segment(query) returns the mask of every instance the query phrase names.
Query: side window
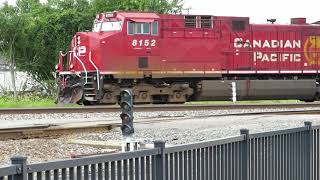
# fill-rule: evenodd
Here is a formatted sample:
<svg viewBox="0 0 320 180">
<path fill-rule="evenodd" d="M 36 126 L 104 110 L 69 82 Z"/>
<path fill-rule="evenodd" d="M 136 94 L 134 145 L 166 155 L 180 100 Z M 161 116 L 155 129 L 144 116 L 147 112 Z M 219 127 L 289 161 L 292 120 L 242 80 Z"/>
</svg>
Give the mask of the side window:
<svg viewBox="0 0 320 180">
<path fill-rule="evenodd" d="M 196 16 L 185 16 L 185 27 L 188 28 L 196 28 L 197 26 L 196 20 Z"/>
<path fill-rule="evenodd" d="M 153 34 L 155 31 L 156 35 L 158 30 L 157 28 L 155 29 L 157 30 L 151 29 L 151 24 L 153 29 L 154 26 L 158 26 L 157 24 L 155 25 L 152 23 L 153 24 L 148 23 L 134 22 L 128 22 L 128 35 L 141 34 L 146 35 L 150 35 L 150 31 L 152 30 L 152 35 L 155 35 Z"/>
<path fill-rule="evenodd" d="M 245 22 L 243 21 L 236 20 L 232 21 L 232 29 L 236 31 L 240 31 L 245 30 Z"/>
<path fill-rule="evenodd" d="M 142 23 L 142 34 L 150 34 L 150 23 Z"/>
<path fill-rule="evenodd" d="M 135 34 L 143 34 L 142 31 L 142 27 L 141 29 L 142 25 L 141 23 L 135 23 Z"/>
<path fill-rule="evenodd" d="M 212 23 L 211 16 L 201 16 L 201 28 L 212 28 Z"/>
<path fill-rule="evenodd" d="M 157 21 L 153 22 L 152 22 L 151 26 L 153 27 L 151 28 L 152 30 L 151 34 L 154 35 L 158 35 L 158 22 Z"/>
<path fill-rule="evenodd" d="M 128 22 L 128 33 L 129 35 L 133 35 L 134 33 L 134 22 Z"/>
</svg>

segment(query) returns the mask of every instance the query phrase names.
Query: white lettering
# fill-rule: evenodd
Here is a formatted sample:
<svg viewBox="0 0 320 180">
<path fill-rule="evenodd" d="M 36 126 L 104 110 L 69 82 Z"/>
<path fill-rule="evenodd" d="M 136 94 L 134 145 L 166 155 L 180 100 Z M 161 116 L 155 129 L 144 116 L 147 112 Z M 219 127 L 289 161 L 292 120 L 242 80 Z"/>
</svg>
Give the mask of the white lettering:
<svg viewBox="0 0 320 180">
<path fill-rule="evenodd" d="M 270 55 L 270 61 L 275 62 L 277 61 L 277 54 L 273 54 L 275 53 L 271 54 Z"/>
<path fill-rule="evenodd" d="M 281 61 L 284 61 L 288 60 L 289 56 L 289 54 L 282 54 L 281 57 Z"/>
<path fill-rule="evenodd" d="M 294 62 L 301 62 L 301 54 L 294 54 Z"/>
<path fill-rule="evenodd" d="M 243 46 L 243 47 L 247 48 L 252 46 L 251 45 L 250 40 L 246 40 Z"/>
<path fill-rule="evenodd" d="M 156 40 L 152 40 L 151 43 L 152 48 L 153 47 L 156 46 Z"/>
<path fill-rule="evenodd" d="M 284 48 L 292 48 L 292 45 L 290 41 L 288 40 L 287 40 L 284 46 Z"/>
<path fill-rule="evenodd" d="M 262 52 L 254 52 L 254 62 L 255 62 L 260 59 L 262 58 Z"/>
<path fill-rule="evenodd" d="M 258 51 L 253 50 L 253 58 L 254 62 L 260 61 L 261 62 L 287 62 L 285 61 L 294 62 L 301 62 L 302 60 L 302 55 L 299 53 L 283 53 L 279 52 L 277 53 L 273 51 L 277 51 L 278 48 L 289 49 L 297 48 L 301 48 L 301 40 L 252 40 L 252 44 L 249 40 L 245 40 L 241 38 L 235 38 L 234 41 L 234 48 L 236 48 L 239 52 L 239 48 L 246 48 L 250 47 L 257 48 L 266 48 L 266 52 Z M 267 50 L 268 48 L 273 49 L 275 50 Z M 239 55 L 238 51 L 235 55 Z"/>
<path fill-rule="evenodd" d="M 275 40 L 271 40 L 271 46 L 272 48 L 276 48 L 279 47 L 279 41 Z"/>
<path fill-rule="evenodd" d="M 242 38 L 235 38 L 234 41 L 234 48 L 242 48 L 242 40 L 243 42 Z"/>
<path fill-rule="evenodd" d="M 266 62 L 270 61 L 268 55 L 269 54 L 263 54 L 263 57 L 261 61 L 263 62 L 264 61 L 268 61 Z"/>
<path fill-rule="evenodd" d="M 134 47 L 138 46 L 143 47 L 141 46 L 147 47 L 151 47 L 149 46 L 154 47 L 156 46 L 156 40 L 152 39 L 154 40 L 145 39 L 147 40 L 138 40 L 134 39 L 133 41 L 132 39 L 132 46 Z"/>
<path fill-rule="evenodd" d="M 281 47 L 282 49 L 283 45 L 283 40 L 280 40 L 279 43 L 279 47 Z"/>
<path fill-rule="evenodd" d="M 137 46 L 137 40 L 133 40 L 132 42 L 132 46 L 135 46 L 133 47 Z"/>
<path fill-rule="evenodd" d="M 265 47 L 270 48 L 270 45 L 268 41 L 266 40 L 265 40 L 263 45 L 262 48 L 267 48 Z"/>
<path fill-rule="evenodd" d="M 283 62 L 287 61 L 292 62 L 301 62 L 302 60 L 301 54 L 290 54 L 286 53 L 284 54 L 270 53 L 254 52 L 254 56 L 253 58 L 254 62 L 260 61 L 263 62 Z"/>
<path fill-rule="evenodd" d="M 253 47 L 259 47 L 260 49 L 261 45 L 261 40 L 253 40 Z"/>
<path fill-rule="evenodd" d="M 149 46 L 150 43 L 149 40 L 145 40 L 144 42 L 144 46 Z"/>
<path fill-rule="evenodd" d="M 85 56 L 86 51 L 86 47 L 84 46 L 79 46 L 78 49 L 78 56 Z"/>
<path fill-rule="evenodd" d="M 249 39 L 245 40 L 244 40 L 241 38 L 235 38 L 234 41 L 234 48 L 245 48 L 249 47 L 258 48 L 296 48 L 301 48 L 301 40 L 252 40 L 252 45 Z"/>
<path fill-rule="evenodd" d="M 298 40 L 293 40 L 293 47 L 296 48 L 301 48 L 301 41 L 300 40 L 296 41 Z"/>
</svg>

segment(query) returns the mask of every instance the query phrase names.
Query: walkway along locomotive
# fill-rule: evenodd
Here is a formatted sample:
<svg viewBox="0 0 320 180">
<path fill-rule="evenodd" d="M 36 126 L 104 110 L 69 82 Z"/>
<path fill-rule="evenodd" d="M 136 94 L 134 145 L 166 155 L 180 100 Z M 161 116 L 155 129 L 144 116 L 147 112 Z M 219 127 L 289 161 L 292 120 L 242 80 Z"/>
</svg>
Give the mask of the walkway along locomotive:
<svg viewBox="0 0 320 180">
<path fill-rule="evenodd" d="M 238 100 L 268 99 L 298 99 L 306 101 L 313 101 L 319 99 L 320 35 L 320 26 L 316 24 L 307 24 L 305 18 L 291 18 L 291 24 L 282 25 L 276 24 L 249 24 L 249 17 L 236 17 L 193 15 L 162 14 L 134 12 L 99 13 L 95 18 L 92 32 L 78 32 L 72 40 L 69 51 L 65 54 L 60 52 L 59 62 L 56 66 L 56 81 L 58 85 L 58 102 L 63 103 L 104 104 L 114 104 L 118 102 L 121 88 L 133 88 L 135 103 L 181 103 L 192 100 L 227 100 L 231 98 L 230 86 L 231 82 L 236 82 Z"/>
</svg>

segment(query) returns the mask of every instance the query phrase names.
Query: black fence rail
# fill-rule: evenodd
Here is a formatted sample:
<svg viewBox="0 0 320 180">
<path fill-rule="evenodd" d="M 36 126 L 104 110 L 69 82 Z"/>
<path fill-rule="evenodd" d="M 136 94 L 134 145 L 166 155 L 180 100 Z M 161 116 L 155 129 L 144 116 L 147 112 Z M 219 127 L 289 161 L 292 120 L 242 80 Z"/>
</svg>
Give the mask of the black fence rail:
<svg viewBox="0 0 320 180">
<path fill-rule="evenodd" d="M 11 166 L 0 167 L 0 180 L 109 180 L 209 180 L 213 179 L 218 180 L 309 180 L 320 180 L 319 169 L 320 171 L 320 147 L 319 143 L 320 133 L 320 126 L 312 126 L 310 122 L 305 122 L 305 127 L 263 133 L 251 134 L 245 129 L 240 130 L 240 136 L 210 141 L 169 147 L 165 147 L 165 143 L 161 141 L 154 142 L 154 148 L 145 150 L 94 156 L 48 162 L 36 164 L 26 164 L 26 157 L 15 157 L 11 158 Z"/>
</svg>

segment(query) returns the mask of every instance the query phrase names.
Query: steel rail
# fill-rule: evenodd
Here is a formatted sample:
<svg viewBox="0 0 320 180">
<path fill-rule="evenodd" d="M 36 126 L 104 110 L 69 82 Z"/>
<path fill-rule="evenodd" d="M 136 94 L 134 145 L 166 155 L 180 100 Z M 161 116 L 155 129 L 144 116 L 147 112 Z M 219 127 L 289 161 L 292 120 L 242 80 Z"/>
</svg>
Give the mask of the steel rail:
<svg viewBox="0 0 320 180">
<path fill-rule="evenodd" d="M 115 123 L 110 123 L 112 124 L 101 124 L 84 126 L 80 125 L 75 125 L 71 127 L 66 126 L 68 127 L 53 125 L 39 125 L 23 127 L 6 128 L 0 129 L 0 139 L 1 141 L 11 139 L 17 140 L 20 139 L 43 138 L 50 137 L 58 137 L 62 135 L 65 135 L 79 133 L 91 132 L 108 131 L 119 126 Z"/>
<path fill-rule="evenodd" d="M 64 135 L 77 133 L 107 131 L 120 126 L 121 125 L 120 121 L 112 121 L 110 122 L 102 120 L 92 122 L 86 124 L 88 125 L 83 125 L 83 122 L 70 126 L 70 124 L 64 124 L 60 125 L 56 124 L 42 125 L 35 125 L 23 127 L 18 127 L 6 128 L 0 129 L 0 140 L 17 139 L 39 138 L 52 137 Z M 194 119 L 197 118 L 207 118 L 227 116 L 242 116 L 265 115 L 298 115 L 305 114 L 303 115 L 312 114 L 320 114 L 320 110 L 303 110 L 279 111 L 261 112 L 235 113 L 219 114 L 215 114 L 199 116 L 184 116 L 162 117 L 142 119 L 138 119 L 133 123 L 138 124 L 149 124 L 165 122 L 169 122 Z"/>
<path fill-rule="evenodd" d="M 293 108 L 320 108 L 320 103 L 283 103 L 279 104 L 221 104 L 209 105 L 195 104 L 173 105 L 134 105 L 134 112 L 171 111 L 189 111 L 194 110 L 192 111 L 207 110 L 219 110 L 242 109 L 270 109 Z M 90 106 L 68 107 L 60 107 L 38 108 L 0 108 L 0 114 L 40 114 L 45 113 L 43 114 L 60 113 L 83 113 L 106 112 L 120 112 L 120 107 L 115 105 L 109 106 Z"/>
</svg>

